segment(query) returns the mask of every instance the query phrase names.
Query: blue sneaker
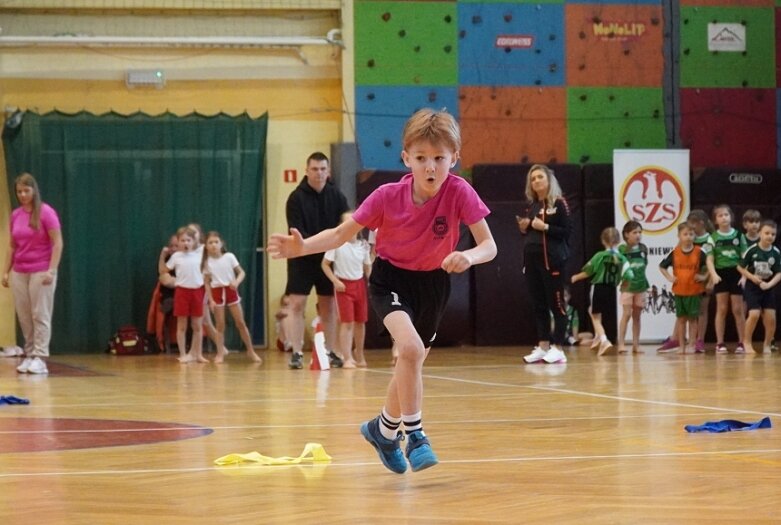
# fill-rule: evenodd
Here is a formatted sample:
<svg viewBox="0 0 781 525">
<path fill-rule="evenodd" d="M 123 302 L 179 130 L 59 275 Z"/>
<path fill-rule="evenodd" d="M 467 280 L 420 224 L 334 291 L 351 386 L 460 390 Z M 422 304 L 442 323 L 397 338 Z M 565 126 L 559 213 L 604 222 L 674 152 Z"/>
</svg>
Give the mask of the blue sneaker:
<svg viewBox="0 0 781 525">
<path fill-rule="evenodd" d="M 406 454 L 413 472 L 416 472 L 433 466 L 438 463 L 438 458 L 431 448 L 429 440 L 422 431 L 418 430 L 407 435 L 407 439 Z"/>
<path fill-rule="evenodd" d="M 362 424 L 360 430 L 365 439 L 375 448 L 384 466 L 395 473 L 402 474 L 407 470 L 407 462 L 400 448 L 399 442 L 405 438 L 400 432 L 395 439 L 391 440 L 385 438 L 381 433 L 379 428 L 379 424 L 380 415 L 375 418 Z"/>
</svg>

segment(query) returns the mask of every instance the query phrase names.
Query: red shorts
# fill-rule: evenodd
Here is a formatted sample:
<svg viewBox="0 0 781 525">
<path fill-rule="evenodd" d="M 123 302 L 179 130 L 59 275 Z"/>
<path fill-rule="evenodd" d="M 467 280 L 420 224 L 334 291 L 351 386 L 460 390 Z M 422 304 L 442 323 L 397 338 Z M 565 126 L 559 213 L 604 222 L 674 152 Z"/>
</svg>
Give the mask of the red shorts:
<svg viewBox="0 0 781 525">
<path fill-rule="evenodd" d="M 228 286 L 226 287 L 215 287 L 211 288 L 211 295 L 213 300 L 217 306 L 229 306 L 240 303 L 240 297 L 238 294 L 237 290 Z"/>
<path fill-rule="evenodd" d="M 175 287 L 173 314 L 176 317 L 203 317 L 204 307 L 205 286 L 195 289 L 180 287 Z"/>
<path fill-rule="evenodd" d="M 335 292 L 340 322 L 351 323 L 349 322 L 366 323 L 368 320 L 368 310 L 367 289 L 365 279 L 353 280 L 339 279 L 345 284 L 346 288 L 345 292 Z"/>
</svg>

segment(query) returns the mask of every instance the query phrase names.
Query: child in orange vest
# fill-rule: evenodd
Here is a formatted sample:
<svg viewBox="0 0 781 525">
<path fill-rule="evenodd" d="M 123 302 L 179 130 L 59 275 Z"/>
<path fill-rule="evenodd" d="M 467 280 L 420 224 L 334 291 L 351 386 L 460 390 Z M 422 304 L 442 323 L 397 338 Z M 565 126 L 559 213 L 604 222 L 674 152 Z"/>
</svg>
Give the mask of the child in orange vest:
<svg viewBox="0 0 781 525">
<path fill-rule="evenodd" d="M 688 321 L 689 341 L 694 342 L 698 340 L 698 322 L 700 311 L 700 301 L 707 275 L 701 273 L 701 269 L 705 264 L 707 255 L 700 246 L 694 244 L 695 233 L 693 227 L 687 222 L 678 224 L 678 235 L 679 243 L 660 264 L 660 271 L 667 280 L 672 283 L 672 291 L 674 295 L 676 318 L 676 331 L 681 351 L 685 354 L 686 332 L 686 325 Z M 703 351 L 698 347 L 694 347 L 697 353 Z M 667 270 L 672 266 L 672 274 Z"/>
</svg>

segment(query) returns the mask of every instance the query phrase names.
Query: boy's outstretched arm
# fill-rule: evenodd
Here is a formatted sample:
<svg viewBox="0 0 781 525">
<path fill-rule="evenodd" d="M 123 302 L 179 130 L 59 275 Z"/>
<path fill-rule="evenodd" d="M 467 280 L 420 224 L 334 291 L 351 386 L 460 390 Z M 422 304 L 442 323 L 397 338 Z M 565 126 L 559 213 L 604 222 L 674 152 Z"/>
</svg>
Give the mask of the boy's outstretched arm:
<svg viewBox="0 0 781 525">
<path fill-rule="evenodd" d="M 465 271 L 473 265 L 487 262 L 492 260 L 496 256 L 497 248 L 490 230 L 485 219 L 483 219 L 469 226 L 470 231 L 475 241 L 476 246 L 468 250 L 462 252 L 456 251 L 451 253 L 442 261 L 441 268 L 449 273 L 460 273 Z"/>
<path fill-rule="evenodd" d="M 325 230 L 311 237 L 304 239 L 299 231 L 294 228 L 290 228 L 290 235 L 278 234 L 271 234 L 267 244 L 267 251 L 273 259 L 292 258 L 324 252 L 330 249 L 339 247 L 350 239 L 364 227 L 352 219 L 348 219 L 337 227 Z"/>
</svg>

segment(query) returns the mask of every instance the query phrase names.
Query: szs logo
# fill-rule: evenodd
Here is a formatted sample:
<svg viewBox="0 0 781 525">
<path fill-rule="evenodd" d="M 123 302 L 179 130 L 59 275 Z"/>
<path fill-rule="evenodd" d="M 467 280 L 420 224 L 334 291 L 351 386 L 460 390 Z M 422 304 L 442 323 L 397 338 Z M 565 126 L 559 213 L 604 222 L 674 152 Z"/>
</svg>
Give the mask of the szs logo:
<svg viewBox="0 0 781 525">
<path fill-rule="evenodd" d="M 731 173 L 729 176 L 729 182 L 733 184 L 761 184 L 763 181 L 763 177 L 761 174 L 745 173 Z"/>
<path fill-rule="evenodd" d="M 650 234 L 660 234 L 666 232 L 678 223 L 682 216 L 684 207 L 684 193 L 682 185 L 676 175 L 662 167 L 654 166 L 645 166 L 634 171 L 624 182 L 621 189 L 620 198 L 621 213 L 628 220 L 635 220 L 642 224 L 644 232 Z"/>
</svg>

